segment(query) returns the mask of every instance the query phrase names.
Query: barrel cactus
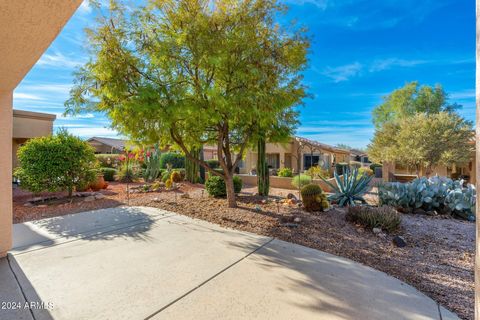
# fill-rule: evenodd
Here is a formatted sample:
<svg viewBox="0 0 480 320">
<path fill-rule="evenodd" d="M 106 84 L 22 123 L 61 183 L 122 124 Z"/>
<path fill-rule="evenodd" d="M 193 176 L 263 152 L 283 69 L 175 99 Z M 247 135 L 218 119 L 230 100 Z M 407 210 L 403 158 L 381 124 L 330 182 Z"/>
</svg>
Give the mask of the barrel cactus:
<svg viewBox="0 0 480 320">
<path fill-rule="evenodd" d="M 301 194 L 305 210 L 310 212 L 315 211 L 322 211 L 328 208 L 329 204 L 326 196 L 323 192 L 320 186 L 313 184 L 308 184 L 301 189 Z"/>
</svg>

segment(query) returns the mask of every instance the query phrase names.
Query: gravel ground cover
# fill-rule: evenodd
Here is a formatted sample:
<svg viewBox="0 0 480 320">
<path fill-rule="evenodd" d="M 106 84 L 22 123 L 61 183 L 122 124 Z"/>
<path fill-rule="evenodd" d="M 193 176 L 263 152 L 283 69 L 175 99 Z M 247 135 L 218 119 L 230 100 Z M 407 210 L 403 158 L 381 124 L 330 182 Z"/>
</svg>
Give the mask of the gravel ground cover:
<svg viewBox="0 0 480 320">
<path fill-rule="evenodd" d="M 474 319 L 474 261 L 475 227 L 473 223 L 452 219 L 418 215 L 403 215 L 401 230 L 393 234 L 379 236 L 358 226 L 345 221 L 345 210 L 338 207 L 324 213 L 308 214 L 293 204 L 289 206 L 274 201 L 291 193 L 297 195 L 295 191 L 272 188 L 272 196 L 266 202 L 264 198 L 254 195 L 257 189 L 247 186 L 238 198 L 238 208 L 233 209 L 227 208 L 225 199 L 209 198 L 201 185 L 181 184 L 179 190 L 145 193 L 135 193 L 130 195 L 130 205 L 152 206 L 211 222 L 225 227 L 252 232 L 307 246 L 351 259 L 387 273 L 417 288 L 464 319 Z M 19 222 L 83 211 L 127 204 L 126 185 L 113 182 L 107 189 L 100 192 L 106 197 L 93 201 L 77 201 L 28 207 L 23 205 L 33 196 L 18 189 L 14 193 L 14 221 Z M 402 235 L 408 244 L 405 248 L 399 248 L 392 244 L 394 235 Z"/>
</svg>

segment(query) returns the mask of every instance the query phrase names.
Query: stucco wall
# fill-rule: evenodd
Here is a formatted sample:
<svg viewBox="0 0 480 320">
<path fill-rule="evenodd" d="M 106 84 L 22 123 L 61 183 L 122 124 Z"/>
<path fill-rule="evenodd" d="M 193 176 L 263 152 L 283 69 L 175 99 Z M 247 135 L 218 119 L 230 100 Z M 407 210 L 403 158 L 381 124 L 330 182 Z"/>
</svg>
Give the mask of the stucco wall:
<svg viewBox="0 0 480 320">
<path fill-rule="evenodd" d="M 277 188 L 292 190 L 299 190 L 293 186 L 292 183 L 293 178 L 282 177 L 274 176 L 270 176 L 270 187 Z M 257 184 L 257 176 L 242 174 L 237 175 L 240 177 L 245 185 L 256 186 Z M 315 179 L 311 182 L 318 185 L 326 192 L 332 192 L 331 187 L 326 184 L 323 180 L 319 179 Z M 328 181 L 335 184 L 335 179 L 329 179 Z"/>
</svg>

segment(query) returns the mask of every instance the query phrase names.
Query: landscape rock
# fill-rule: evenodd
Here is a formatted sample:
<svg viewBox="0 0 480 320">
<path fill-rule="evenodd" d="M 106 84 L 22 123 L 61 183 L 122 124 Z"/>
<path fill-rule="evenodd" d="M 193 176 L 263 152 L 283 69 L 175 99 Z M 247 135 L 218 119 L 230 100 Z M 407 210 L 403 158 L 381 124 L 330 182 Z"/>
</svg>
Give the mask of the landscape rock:
<svg viewBox="0 0 480 320">
<path fill-rule="evenodd" d="M 37 208 L 44 208 L 48 206 L 45 204 L 41 204 L 43 205 L 37 205 Z"/>
<path fill-rule="evenodd" d="M 398 247 L 402 248 L 406 246 L 407 244 L 405 240 L 402 236 L 395 236 L 392 241 L 393 241 L 394 244 Z"/>
<path fill-rule="evenodd" d="M 105 197 L 106 196 L 100 193 L 97 194 L 93 197 L 98 200 L 99 199 L 104 199 Z"/>
<path fill-rule="evenodd" d="M 184 193 L 180 195 L 180 198 L 185 199 L 190 199 L 191 198 L 189 194 L 188 193 Z"/>
<path fill-rule="evenodd" d="M 151 200 L 155 202 L 159 202 L 162 200 L 160 198 L 156 197 Z"/>
<path fill-rule="evenodd" d="M 378 237 L 384 239 L 386 239 L 387 235 L 385 233 L 381 232 L 377 234 Z"/>
<path fill-rule="evenodd" d="M 292 199 L 297 200 L 297 197 L 292 193 L 288 193 L 287 195 L 287 199 Z"/>
<path fill-rule="evenodd" d="M 382 229 L 380 228 L 373 228 L 372 231 L 374 234 L 380 234 L 382 231 Z"/>
<path fill-rule="evenodd" d="M 298 224 L 294 223 L 285 223 L 284 226 L 286 227 L 293 228 L 297 228 L 298 226 Z"/>
<path fill-rule="evenodd" d="M 87 202 L 91 202 L 96 200 L 95 196 L 88 196 L 86 197 L 85 197 L 84 201 Z"/>
<path fill-rule="evenodd" d="M 420 208 L 416 208 L 413 212 L 415 214 L 419 214 L 426 215 L 427 213 L 426 211 Z"/>
<path fill-rule="evenodd" d="M 295 217 L 293 221 L 297 223 L 299 223 L 303 220 L 299 217 Z"/>
<path fill-rule="evenodd" d="M 33 207 L 34 206 L 31 202 L 27 202 L 22 206 L 27 207 Z"/>
</svg>

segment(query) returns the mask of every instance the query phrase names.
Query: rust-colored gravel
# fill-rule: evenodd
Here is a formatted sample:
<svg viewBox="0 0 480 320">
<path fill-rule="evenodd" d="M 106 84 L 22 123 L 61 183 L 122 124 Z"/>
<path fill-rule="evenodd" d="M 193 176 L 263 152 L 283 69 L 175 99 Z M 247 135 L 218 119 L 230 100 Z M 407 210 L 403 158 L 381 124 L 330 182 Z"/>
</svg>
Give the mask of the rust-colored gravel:
<svg viewBox="0 0 480 320">
<path fill-rule="evenodd" d="M 272 200 L 265 204 L 260 197 L 244 194 L 238 197 L 238 208 L 233 209 L 227 208 L 225 199 L 217 199 L 209 198 L 200 186 L 183 184 L 177 193 L 170 191 L 131 195 L 130 204 L 156 207 L 215 223 L 225 227 L 248 231 L 303 245 L 348 258 L 380 270 L 412 285 L 457 314 L 464 319 L 474 319 L 474 259 L 475 227 L 473 223 L 450 219 L 413 215 L 403 215 L 402 228 L 398 233 L 407 240 L 407 248 L 396 248 L 391 241 L 395 234 L 381 238 L 368 231 L 345 221 L 345 213 L 343 209 L 335 209 L 324 213 L 310 214 L 303 212 L 294 206 L 278 205 Z M 17 222 L 81 211 L 114 206 L 126 203 L 125 185 L 113 183 L 104 193 L 107 198 L 88 203 L 84 202 L 36 208 L 23 207 L 22 202 L 27 201 L 17 194 L 14 207 L 14 218 Z M 285 225 L 292 222 L 294 216 L 302 219 L 297 228 Z M 272 189 L 272 194 L 284 196 L 290 191 L 278 189 Z M 254 188 L 244 188 L 249 192 L 254 192 Z"/>
</svg>

